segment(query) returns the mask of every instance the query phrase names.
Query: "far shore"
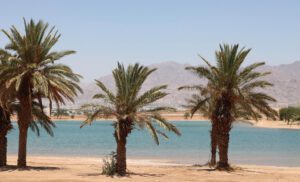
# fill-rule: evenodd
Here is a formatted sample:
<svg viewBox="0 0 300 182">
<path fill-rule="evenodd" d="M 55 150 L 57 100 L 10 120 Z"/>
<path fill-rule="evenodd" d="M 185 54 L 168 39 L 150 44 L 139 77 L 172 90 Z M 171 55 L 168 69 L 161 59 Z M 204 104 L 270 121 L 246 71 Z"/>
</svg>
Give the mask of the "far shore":
<svg viewBox="0 0 300 182">
<path fill-rule="evenodd" d="M 250 123 L 255 127 L 264 128 L 285 129 L 294 129 L 299 130 L 300 128 L 300 122 L 294 122 L 293 124 L 289 124 L 289 126 L 286 122 L 282 121 L 278 121 L 268 120 L 263 119 L 261 120 L 256 121 L 254 120 L 250 120 L 244 121 Z"/>
<path fill-rule="evenodd" d="M 117 176 L 109 177 L 101 174 L 101 168 L 102 162 L 101 158 L 79 157 L 59 157 L 45 156 L 41 157 L 33 156 L 28 156 L 28 170 L 18 170 L 15 168 L 17 156 L 8 156 L 8 163 L 10 166 L 0 169 L 0 181 L 11 182 L 21 181 L 24 182 L 46 182 L 50 181 L 61 182 L 80 182 L 117 181 L 132 181 L 147 182 L 158 181 L 162 182 L 177 181 L 241 181 L 252 182 L 254 179 L 259 182 L 268 181 L 279 181 L 288 182 L 299 181 L 300 177 L 300 167 L 279 167 L 271 166 L 243 165 L 233 166 L 234 170 L 229 172 L 213 170 L 207 166 L 197 166 L 168 163 L 164 161 L 141 160 L 128 160 L 128 169 L 129 175 L 125 177 L 121 178 Z"/>
<path fill-rule="evenodd" d="M 241 120 L 238 122 L 242 122 L 250 124 L 254 127 L 264 128 L 283 129 L 300 129 L 300 122 L 295 122 L 291 124 L 288 125 L 286 122 L 277 120 L 272 120 L 262 119 L 257 121 L 253 120 Z M 184 116 L 184 112 L 176 112 L 174 113 L 164 113 L 162 114 L 167 120 L 172 121 L 200 121 L 209 121 L 209 119 L 198 114 L 195 114 L 192 118 L 190 117 L 186 117 Z M 73 117 L 65 116 L 58 116 L 60 117 L 51 116 L 51 120 L 56 121 L 54 122 L 65 121 L 76 121 L 81 122 L 85 120 L 87 116 L 81 115 L 77 115 Z M 114 118 L 100 118 L 96 120 L 99 121 L 103 121 L 114 120 Z M 11 120 L 16 121 L 16 117 L 14 115 Z"/>
</svg>

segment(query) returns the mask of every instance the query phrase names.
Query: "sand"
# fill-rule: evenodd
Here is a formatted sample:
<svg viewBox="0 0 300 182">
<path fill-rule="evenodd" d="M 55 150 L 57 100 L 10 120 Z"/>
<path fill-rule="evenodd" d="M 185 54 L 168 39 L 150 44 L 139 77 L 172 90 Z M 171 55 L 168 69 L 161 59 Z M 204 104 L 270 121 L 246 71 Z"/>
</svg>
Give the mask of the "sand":
<svg viewBox="0 0 300 182">
<path fill-rule="evenodd" d="M 189 165 L 183 165 L 168 163 L 164 161 L 142 160 L 128 160 L 128 170 L 130 171 L 130 175 L 125 177 L 108 177 L 104 175 L 101 175 L 101 158 L 70 157 L 32 157 L 28 156 L 28 163 L 31 167 L 27 170 L 18 170 L 13 166 L 0 170 L 0 181 L 3 182 L 56 182 L 87 182 L 124 181 L 147 182 L 160 181 L 164 182 L 185 181 L 205 181 L 209 182 L 228 181 L 236 182 L 241 181 L 271 181 L 300 181 L 300 167 L 283 167 L 261 166 L 247 165 L 235 166 L 235 171 L 231 172 L 216 171 L 206 167 L 197 167 Z M 15 165 L 16 160 L 16 156 L 9 156 L 8 161 L 10 165 Z"/>
</svg>

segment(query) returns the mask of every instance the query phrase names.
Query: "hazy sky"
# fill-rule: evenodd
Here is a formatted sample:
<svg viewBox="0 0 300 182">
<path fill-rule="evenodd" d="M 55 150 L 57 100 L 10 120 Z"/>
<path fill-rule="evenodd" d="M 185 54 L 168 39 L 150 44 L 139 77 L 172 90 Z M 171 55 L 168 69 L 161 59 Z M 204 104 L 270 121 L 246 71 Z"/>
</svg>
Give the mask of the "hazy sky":
<svg viewBox="0 0 300 182">
<path fill-rule="evenodd" d="M 173 61 L 195 65 L 201 63 L 197 53 L 213 61 L 214 57 L 214 52 L 218 47 L 218 43 L 236 43 L 253 49 L 246 64 L 255 61 L 265 61 L 271 65 L 290 63 L 300 59 L 300 0 L 293 0 L 272 0 L 230 1 L 214 0 L 201 1 L 183 0 L 179 1 L 173 0 L 135 0 L 104 1 L 98 0 L 71 0 L 18 0 L 7 0 L 1 1 L 0 20 L 0 28 L 7 30 L 12 24 L 23 30 L 23 22 L 22 17 L 28 19 L 32 18 L 36 20 L 42 19 L 51 25 L 55 25 L 62 35 L 61 39 L 55 49 L 72 49 L 77 51 L 76 55 L 65 57 L 63 61 L 85 77 L 85 82 L 109 73 L 116 66 L 116 62 L 130 63 L 139 62 L 147 65 L 164 61 Z M 0 46 L 3 47 L 7 42 L 4 34 L 0 34 Z"/>
</svg>

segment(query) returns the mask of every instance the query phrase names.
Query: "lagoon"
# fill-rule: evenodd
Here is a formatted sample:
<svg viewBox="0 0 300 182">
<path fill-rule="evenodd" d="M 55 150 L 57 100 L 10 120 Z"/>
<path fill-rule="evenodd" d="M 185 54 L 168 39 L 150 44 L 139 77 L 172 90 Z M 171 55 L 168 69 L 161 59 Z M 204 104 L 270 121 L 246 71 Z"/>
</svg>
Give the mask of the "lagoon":
<svg viewBox="0 0 300 182">
<path fill-rule="evenodd" d="M 245 123 L 235 123 L 230 136 L 229 158 L 231 163 L 239 164 L 271 165 L 276 166 L 300 166 L 300 130 L 277 129 L 257 128 Z M 209 133 L 210 127 L 210 123 L 206 121 L 177 121 L 172 123 L 178 127 L 183 136 L 178 137 L 168 132 L 169 140 L 160 137 L 160 145 L 156 145 L 147 131 L 135 130 L 129 135 L 127 147 L 128 159 L 156 159 L 179 163 L 194 164 L 204 164 L 209 160 L 210 154 L 210 138 Z M 54 130 L 54 137 L 49 136 L 42 130 L 40 138 L 30 131 L 28 141 L 28 155 L 41 156 L 58 156 L 99 157 L 104 157 L 114 150 L 116 145 L 113 135 L 113 128 L 110 121 L 99 121 L 80 129 L 81 122 L 75 121 L 58 121 Z M 16 123 L 14 123 L 14 129 L 8 134 L 8 151 L 9 155 L 17 155 L 17 148 L 18 140 Z"/>
</svg>

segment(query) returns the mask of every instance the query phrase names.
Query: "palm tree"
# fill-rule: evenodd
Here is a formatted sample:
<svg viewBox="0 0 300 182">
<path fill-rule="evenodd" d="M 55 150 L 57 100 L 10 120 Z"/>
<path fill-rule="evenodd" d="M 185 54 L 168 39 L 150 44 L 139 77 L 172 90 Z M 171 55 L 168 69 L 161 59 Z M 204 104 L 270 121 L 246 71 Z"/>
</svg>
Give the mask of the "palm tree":
<svg viewBox="0 0 300 182">
<path fill-rule="evenodd" d="M 96 80 L 96 83 L 102 92 L 93 96 L 98 99 L 99 99 L 104 103 L 97 106 L 96 111 L 84 122 L 82 126 L 92 122 L 98 117 L 114 117 L 116 120 L 113 125 L 115 130 L 114 135 L 117 144 L 116 155 L 116 173 L 122 176 L 126 174 L 126 144 L 128 136 L 136 126 L 140 128 L 147 128 L 150 132 L 157 145 L 159 144 L 158 135 L 159 134 L 167 138 L 165 134 L 156 128 L 156 126 L 151 123 L 156 123 L 168 131 L 174 132 L 175 134 L 180 135 L 179 130 L 173 125 L 165 120 L 160 113 L 164 111 L 174 110 L 169 107 L 155 107 L 153 103 L 158 100 L 165 97 L 168 94 L 162 91 L 162 89 L 166 89 L 168 85 L 163 85 L 155 87 L 141 94 L 141 89 L 144 82 L 152 72 L 153 72 L 157 69 L 150 69 L 139 64 L 129 65 L 126 70 L 124 66 L 118 63 L 118 67 L 112 71 L 116 88 L 116 93 L 114 93 L 107 88 L 101 81 Z M 94 104 L 92 108 L 95 108 Z"/>
<path fill-rule="evenodd" d="M 192 114 L 193 114 L 197 111 L 204 111 L 209 114 L 212 125 L 211 137 L 214 142 L 212 145 L 212 149 L 217 147 L 219 151 L 219 161 L 216 168 L 223 169 L 229 169 L 228 157 L 229 137 L 233 122 L 241 118 L 252 118 L 256 120 L 264 115 L 269 118 L 276 119 L 277 112 L 269 106 L 269 102 L 276 102 L 276 100 L 260 90 L 273 85 L 261 78 L 271 73 L 269 72 L 261 72 L 255 71 L 255 69 L 265 64 L 264 62 L 255 63 L 241 69 L 241 66 L 251 49 L 239 49 L 239 45 L 230 46 L 226 44 L 220 46 L 220 50 L 216 51 L 216 64 L 215 66 L 211 64 L 205 59 L 201 57 L 206 64 L 206 66 L 188 67 L 186 69 L 207 80 L 207 84 L 203 85 L 187 86 L 182 87 L 181 89 L 193 89 L 198 91 L 196 92 L 189 101 L 187 106 L 189 107 Z"/>
<path fill-rule="evenodd" d="M 35 99 L 43 111 L 43 98 L 49 100 L 49 106 L 51 111 L 53 101 L 59 106 L 60 104 L 64 104 L 66 100 L 73 102 L 73 98 L 77 95 L 78 91 L 82 92 L 81 88 L 78 85 L 80 75 L 74 73 L 68 66 L 61 64 L 56 64 L 55 62 L 65 56 L 75 53 L 74 51 L 64 51 L 60 52 L 52 51 L 52 49 L 61 36 L 57 32 L 53 33 L 55 27 L 53 27 L 48 31 L 49 24 L 39 21 L 36 24 L 32 19 L 28 24 L 24 19 L 25 35 L 22 35 L 13 25 L 9 31 L 2 30 L 9 39 L 10 43 L 6 45 L 5 49 L 12 55 L 9 59 L 11 63 L 9 66 L 4 66 L 3 70 L 0 75 L 0 84 L 5 92 L 16 92 L 16 96 L 19 102 L 21 107 L 17 114 L 18 118 L 19 136 L 18 167 L 26 167 L 27 130 L 32 120 L 32 101 Z"/>
</svg>

